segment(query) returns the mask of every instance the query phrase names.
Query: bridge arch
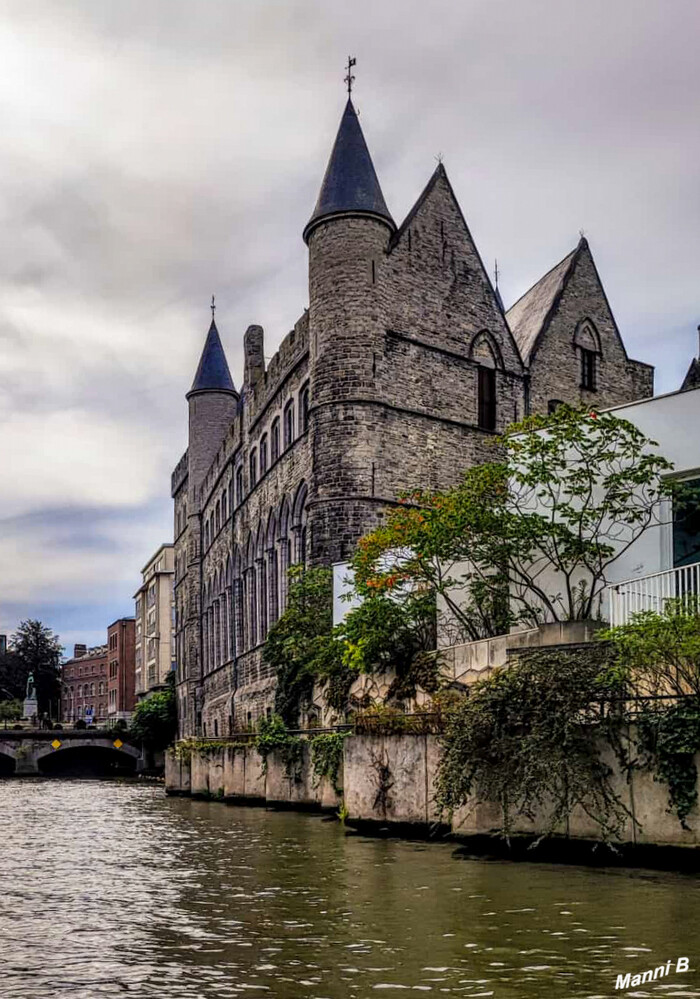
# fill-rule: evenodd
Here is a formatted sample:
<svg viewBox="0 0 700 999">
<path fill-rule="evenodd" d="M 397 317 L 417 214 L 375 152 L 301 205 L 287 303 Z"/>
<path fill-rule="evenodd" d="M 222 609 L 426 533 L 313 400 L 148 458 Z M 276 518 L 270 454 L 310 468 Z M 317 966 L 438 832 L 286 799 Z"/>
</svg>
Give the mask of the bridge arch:
<svg viewBox="0 0 700 999">
<path fill-rule="evenodd" d="M 50 745 L 37 749 L 35 756 L 38 772 L 44 774 L 56 774 L 95 776 L 126 775 L 135 773 L 140 755 L 140 751 L 126 742 L 118 749 L 110 739 L 85 739 L 65 741 L 58 749 Z"/>
<path fill-rule="evenodd" d="M 5 747 L 0 747 L 0 777 L 12 776 L 15 772 L 16 764 L 15 756 Z"/>
</svg>

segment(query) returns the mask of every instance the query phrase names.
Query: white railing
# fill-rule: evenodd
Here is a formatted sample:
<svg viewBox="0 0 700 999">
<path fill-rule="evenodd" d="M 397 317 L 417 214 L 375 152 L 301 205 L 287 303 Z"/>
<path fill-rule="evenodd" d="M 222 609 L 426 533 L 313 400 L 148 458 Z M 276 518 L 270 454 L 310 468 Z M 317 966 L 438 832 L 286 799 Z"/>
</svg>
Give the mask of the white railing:
<svg viewBox="0 0 700 999">
<path fill-rule="evenodd" d="M 608 586 L 610 618 L 611 625 L 616 626 L 626 624 L 634 614 L 646 611 L 662 613 L 667 601 L 671 599 L 687 599 L 690 605 L 697 606 L 697 599 L 700 595 L 700 562 L 694 564 L 627 580 Z"/>
</svg>

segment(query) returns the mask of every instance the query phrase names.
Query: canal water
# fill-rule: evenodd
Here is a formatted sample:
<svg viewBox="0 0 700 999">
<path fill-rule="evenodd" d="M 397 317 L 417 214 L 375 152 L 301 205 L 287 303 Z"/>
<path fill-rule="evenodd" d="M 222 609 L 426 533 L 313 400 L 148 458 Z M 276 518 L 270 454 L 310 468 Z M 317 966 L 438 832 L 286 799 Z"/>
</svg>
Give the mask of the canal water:
<svg viewBox="0 0 700 999">
<path fill-rule="evenodd" d="M 687 955 L 691 970 L 629 991 L 632 996 L 700 996 L 700 880 L 694 876 L 458 859 L 451 845 L 374 839 L 345 834 L 339 824 L 314 816 L 165 797 L 161 787 L 130 782 L 47 780 L 0 780 L 0 999 L 99 999 L 124 996 L 190 999 L 261 997 L 332 999 L 419 994 L 526 999 L 615 996 L 616 974 L 646 970 Z"/>
</svg>

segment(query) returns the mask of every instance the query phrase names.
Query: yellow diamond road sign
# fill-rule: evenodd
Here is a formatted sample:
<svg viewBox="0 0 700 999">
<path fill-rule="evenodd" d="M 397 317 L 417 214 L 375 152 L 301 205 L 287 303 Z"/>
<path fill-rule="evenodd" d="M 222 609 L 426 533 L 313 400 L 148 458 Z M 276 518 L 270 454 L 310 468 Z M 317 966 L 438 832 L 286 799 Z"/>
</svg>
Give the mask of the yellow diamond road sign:
<svg viewBox="0 0 700 999">
<path fill-rule="evenodd" d="M 113 744 L 116 749 L 120 749 L 123 745 L 123 742 L 118 738 L 114 740 Z"/>
<path fill-rule="evenodd" d="M 51 745 L 54 749 L 58 749 L 61 745 L 61 743 L 58 739 L 54 739 L 51 744 Z"/>
</svg>

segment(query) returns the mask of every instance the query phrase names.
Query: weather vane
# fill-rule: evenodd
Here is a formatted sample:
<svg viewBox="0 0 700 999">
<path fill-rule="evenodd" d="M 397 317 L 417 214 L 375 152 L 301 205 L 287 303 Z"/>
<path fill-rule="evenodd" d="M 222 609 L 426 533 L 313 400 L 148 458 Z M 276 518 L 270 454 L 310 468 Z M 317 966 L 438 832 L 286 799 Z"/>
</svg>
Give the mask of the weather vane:
<svg viewBox="0 0 700 999">
<path fill-rule="evenodd" d="M 210 306 L 212 314 L 212 321 L 214 321 L 215 315 L 216 306 L 215 303 L 215 297 L 216 296 L 212 295 L 211 302 L 211 306 Z"/>
<path fill-rule="evenodd" d="M 356 77 L 352 73 L 352 69 L 356 64 L 356 58 L 348 56 L 347 74 L 343 81 L 347 84 L 348 95 L 351 95 L 352 89 L 352 85 Z"/>
</svg>

